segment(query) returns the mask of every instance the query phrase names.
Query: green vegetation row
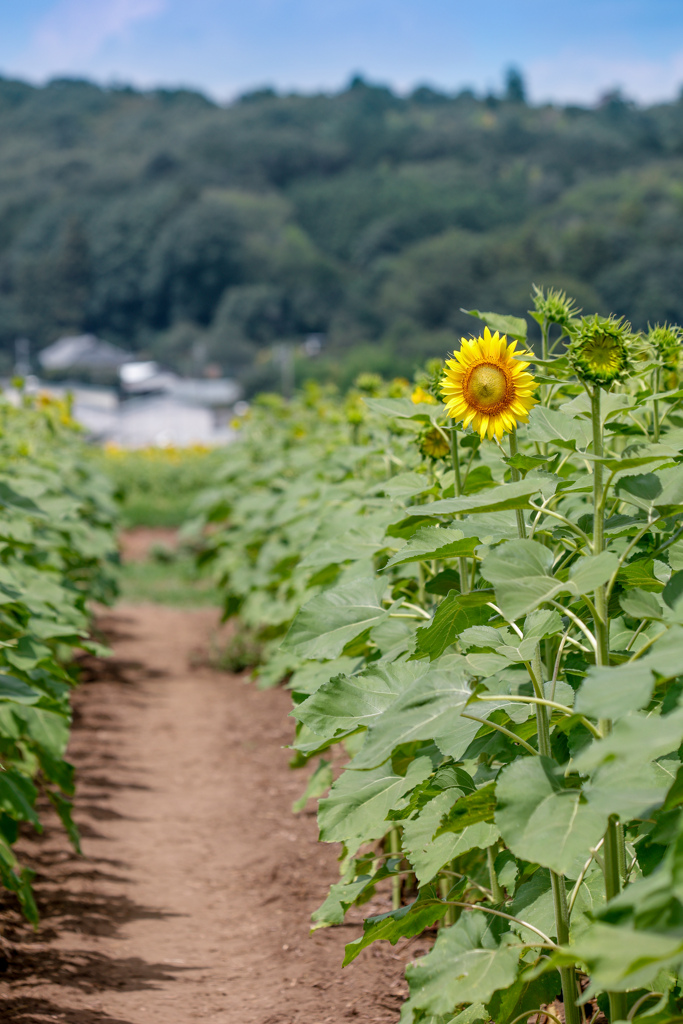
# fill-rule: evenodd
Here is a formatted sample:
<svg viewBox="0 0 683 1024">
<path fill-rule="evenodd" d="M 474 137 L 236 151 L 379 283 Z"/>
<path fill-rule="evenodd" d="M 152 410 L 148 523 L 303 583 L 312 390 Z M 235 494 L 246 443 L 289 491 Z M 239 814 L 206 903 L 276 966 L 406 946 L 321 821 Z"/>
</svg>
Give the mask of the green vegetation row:
<svg viewBox="0 0 683 1024">
<path fill-rule="evenodd" d="M 203 497 L 200 519 L 207 529 L 207 552 L 237 631 L 263 646 L 257 683 L 264 687 L 287 681 L 296 722 L 293 766 L 310 766 L 305 799 L 318 796 L 320 839 L 341 844 L 340 875 L 312 919 L 316 928 L 340 924 L 350 908 L 389 888 L 393 910 L 366 918 L 362 934 L 346 945 L 345 965 L 375 940 L 396 941 L 439 929 L 430 952 L 407 967 L 410 995 L 402 1009 L 401 1024 L 512 1024 L 541 1013 L 557 1021 L 551 1004 L 559 997 L 568 1024 L 594 1020 L 601 1010 L 611 1021 L 641 1018 L 656 1024 L 679 1020 L 683 1011 L 683 763 L 683 600 L 683 425 L 680 330 L 666 327 L 639 336 L 616 318 L 580 317 L 563 295 L 536 293 L 531 323 L 545 358 L 535 360 L 538 401 L 524 424 L 498 442 L 457 427 L 440 404 L 442 365 L 429 367 L 414 386 L 365 374 L 343 402 L 312 384 L 292 403 L 264 397 L 254 406 L 242 439 L 230 448 L 223 471 Z M 528 321 L 481 313 L 491 330 L 504 329 L 524 346 Z"/>
<path fill-rule="evenodd" d="M 55 81 L 42 88 L 0 78 L 0 371 L 11 365 L 13 340 L 22 334 L 43 346 L 65 331 L 91 331 L 194 373 L 212 362 L 253 388 L 275 385 L 279 372 L 272 345 L 314 332 L 328 336 L 321 358 L 307 361 L 306 373 L 348 382 L 363 368 L 408 373 L 417 362 L 453 348 L 467 324 L 460 307 L 501 308 L 524 315 L 529 281 L 568 289 L 585 308 L 627 315 L 639 329 L 656 320 L 682 322 L 683 210 L 680 185 L 683 144 L 683 102 L 640 108 L 613 94 L 595 108 L 526 105 L 519 83 L 500 96 L 445 95 L 423 87 L 405 98 L 357 78 L 339 95 L 278 95 L 264 90 L 223 108 L 197 93 L 104 88 L 82 81 Z"/>
<path fill-rule="evenodd" d="M 32 871 L 18 863 L 13 848 L 22 825 L 41 831 L 40 813 L 50 802 L 57 811 L 74 847 L 79 850 L 78 833 L 71 816 L 75 769 L 65 758 L 71 719 L 70 694 L 78 678 L 74 656 L 77 651 L 106 652 L 90 635 L 91 601 L 110 602 L 115 594 L 116 547 L 113 532 L 114 505 L 109 481 L 93 467 L 65 403 L 27 398 L 19 408 L 0 401 L 0 884 L 17 894 L 27 918 L 36 923 L 37 912 L 31 889 Z"/>
</svg>

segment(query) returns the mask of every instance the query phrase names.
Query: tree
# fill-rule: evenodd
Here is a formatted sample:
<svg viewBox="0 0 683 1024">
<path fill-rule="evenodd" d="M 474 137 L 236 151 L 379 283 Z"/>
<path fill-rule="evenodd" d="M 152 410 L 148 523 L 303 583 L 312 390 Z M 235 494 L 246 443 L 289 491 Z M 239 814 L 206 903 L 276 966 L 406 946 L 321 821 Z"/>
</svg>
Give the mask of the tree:
<svg viewBox="0 0 683 1024">
<path fill-rule="evenodd" d="M 506 85 L 504 97 L 508 102 L 526 104 L 526 88 L 522 73 L 517 69 L 511 66 L 506 73 Z"/>
</svg>

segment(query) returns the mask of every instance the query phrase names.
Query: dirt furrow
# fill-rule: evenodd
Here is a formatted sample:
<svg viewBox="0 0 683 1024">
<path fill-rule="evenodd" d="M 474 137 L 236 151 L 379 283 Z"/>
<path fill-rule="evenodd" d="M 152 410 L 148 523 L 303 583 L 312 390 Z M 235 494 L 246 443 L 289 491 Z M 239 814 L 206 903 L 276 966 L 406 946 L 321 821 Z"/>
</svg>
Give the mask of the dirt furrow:
<svg viewBox="0 0 683 1024">
<path fill-rule="evenodd" d="M 340 970 L 344 944 L 360 932 L 359 924 L 309 934 L 310 912 L 321 902 L 336 871 L 336 850 L 319 845 L 313 810 L 294 818 L 289 810 L 306 780 L 287 768 L 288 754 L 282 747 L 291 737 L 288 696 L 282 691 L 260 692 L 242 678 L 192 665 L 206 648 L 217 613 L 142 606 L 120 606 L 99 623 L 115 648 L 113 661 L 97 663 L 76 696 L 76 721 L 70 753 L 80 776 L 76 815 L 83 835 L 84 858 L 75 857 L 53 821 L 41 838 L 21 841 L 24 858 L 35 868 L 42 923 L 36 935 L 21 922 L 8 896 L 1 903 L 6 959 L 0 958 L 0 1020 L 5 1024 L 41 1024 L 54 1020 L 75 1024 L 185 1024 L 197 1020 L 221 1024 L 387 1024 L 396 1020 L 405 989 L 402 977 L 405 960 L 420 951 L 414 944 L 400 953 L 385 944 L 369 948 L 351 967 Z M 378 896 L 377 913 L 388 908 Z"/>
</svg>

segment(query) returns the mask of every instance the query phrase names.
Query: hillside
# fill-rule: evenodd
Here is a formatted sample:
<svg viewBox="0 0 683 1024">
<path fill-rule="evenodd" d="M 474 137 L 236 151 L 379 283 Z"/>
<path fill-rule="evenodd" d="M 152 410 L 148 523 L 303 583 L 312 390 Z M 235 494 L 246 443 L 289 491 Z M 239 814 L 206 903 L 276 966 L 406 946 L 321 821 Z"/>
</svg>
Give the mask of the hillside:
<svg viewBox="0 0 683 1024">
<path fill-rule="evenodd" d="M 446 351 L 473 322 L 459 311 L 463 305 L 522 314 L 528 307 L 530 282 L 564 286 L 585 309 L 625 313 L 638 328 L 655 319 L 683 321 L 683 101 L 643 110 L 613 95 L 595 109 L 528 106 L 513 89 L 506 97 L 445 96 L 423 87 L 405 99 L 358 79 L 336 96 L 278 96 L 265 89 L 224 108 L 191 91 L 140 92 L 60 79 L 42 88 L 0 78 L 0 372 L 11 368 L 13 340 L 25 334 L 40 348 L 66 331 L 90 331 L 193 373 L 212 362 L 256 388 L 277 379 L 272 344 L 325 333 L 324 353 L 305 370 L 346 379 L 361 368 L 408 372 L 417 358 Z"/>
</svg>

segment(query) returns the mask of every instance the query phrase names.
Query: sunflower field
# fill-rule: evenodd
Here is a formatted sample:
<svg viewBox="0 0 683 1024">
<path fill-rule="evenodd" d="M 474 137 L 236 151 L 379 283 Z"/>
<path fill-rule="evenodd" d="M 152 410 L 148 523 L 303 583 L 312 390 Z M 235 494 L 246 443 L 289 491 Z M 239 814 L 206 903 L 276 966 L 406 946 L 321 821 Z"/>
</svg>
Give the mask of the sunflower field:
<svg viewBox="0 0 683 1024">
<path fill-rule="evenodd" d="M 116 593 L 115 563 L 118 558 L 113 530 L 114 508 L 111 483 L 94 468 L 69 413 L 69 404 L 40 397 L 23 399 L 19 407 L 0 400 L 0 883 L 17 895 L 26 916 L 35 924 L 38 917 L 31 886 L 32 872 L 18 863 L 13 848 L 21 827 L 42 831 L 41 811 L 51 804 L 56 810 L 74 847 L 79 850 L 79 836 L 71 816 L 75 771 L 65 758 L 71 720 L 70 693 L 79 679 L 74 654 L 87 650 L 98 655 L 106 650 L 90 636 L 90 601 L 109 603 Z"/>
<path fill-rule="evenodd" d="M 343 400 L 311 385 L 290 404 L 271 396 L 256 403 L 197 512 L 207 534 L 203 560 L 212 566 L 236 629 L 257 639 L 262 657 L 255 676 L 262 688 L 284 682 L 291 692 L 296 731 L 291 764 L 310 768 L 303 800 L 317 798 L 321 841 L 341 844 L 340 873 L 313 918 L 313 928 L 339 925 L 351 906 L 365 904 L 378 889 L 391 894 L 392 910 L 366 919 L 361 934 L 346 946 L 345 965 L 378 939 L 393 943 L 427 932 L 435 938 L 429 952 L 406 968 L 410 995 L 402 1009 L 401 1024 L 510 1024 L 529 1019 L 585 1024 L 599 1017 L 660 1023 L 683 1019 L 683 394 L 680 384 L 682 332 L 665 324 L 638 335 L 615 317 L 581 316 L 563 293 L 535 291 L 530 320 L 474 311 L 481 330 L 444 363 L 429 365 L 413 384 L 363 374 Z"/>
</svg>

